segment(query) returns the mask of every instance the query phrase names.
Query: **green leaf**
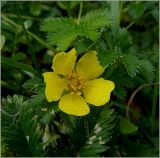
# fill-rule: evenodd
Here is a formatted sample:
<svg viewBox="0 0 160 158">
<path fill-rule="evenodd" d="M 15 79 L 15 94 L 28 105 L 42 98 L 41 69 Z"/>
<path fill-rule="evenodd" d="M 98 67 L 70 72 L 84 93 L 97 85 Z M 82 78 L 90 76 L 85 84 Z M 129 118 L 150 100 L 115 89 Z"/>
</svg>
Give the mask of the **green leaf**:
<svg viewBox="0 0 160 158">
<path fill-rule="evenodd" d="M 123 53 L 127 52 L 128 54 L 129 48 L 131 48 L 133 44 L 132 45 L 132 40 L 131 36 L 129 32 L 126 28 L 119 28 L 118 33 L 115 38 L 116 38 L 118 44 L 120 48 L 122 53 Z"/>
<path fill-rule="evenodd" d="M 120 132 L 123 134 L 129 134 L 134 132 L 138 130 L 136 129 L 138 129 L 136 125 L 135 125 L 127 119 L 122 116 L 120 116 Z"/>
<path fill-rule="evenodd" d="M 1 51 L 5 43 L 5 36 L 1 35 L 1 42 L 0 49 Z"/>
<path fill-rule="evenodd" d="M 48 42 L 53 45 L 55 45 L 62 51 L 66 50 L 71 43 L 77 38 L 77 28 L 76 24 L 73 20 L 66 18 L 50 18 L 46 20 L 41 27 L 41 30 L 48 32 Z"/>
<path fill-rule="evenodd" d="M 143 2 L 135 2 L 131 4 L 129 8 L 129 14 L 135 19 L 137 19 L 141 17 L 144 13 L 145 9 L 144 4 L 141 3 Z"/>
<path fill-rule="evenodd" d="M 147 81 L 152 82 L 154 81 L 155 77 L 155 68 L 149 60 L 145 59 L 141 60 L 140 61 L 140 74 L 145 77 Z"/>
<path fill-rule="evenodd" d="M 115 126 L 115 120 L 116 116 L 113 109 L 108 109 L 106 106 L 101 112 L 99 116 L 95 121 L 92 128 L 87 137 L 87 139 L 83 146 L 81 148 L 78 154 L 78 156 L 99 156 L 100 153 L 102 153 L 110 148 L 110 143 L 113 132 L 113 130 Z M 91 121 L 90 124 L 92 124 L 95 116 L 93 117 L 92 115 L 92 119 L 90 116 Z"/>
<path fill-rule="evenodd" d="M 108 67 L 108 66 L 113 64 L 118 57 L 117 53 L 115 51 L 108 49 L 107 50 L 107 46 L 105 42 L 101 39 L 99 39 L 98 41 L 97 39 L 96 46 L 96 47 L 98 58 L 100 62 L 104 67 Z"/>
<path fill-rule="evenodd" d="M 35 16 L 39 16 L 41 13 L 42 9 L 40 4 L 33 3 L 32 6 L 31 4 L 29 10 L 31 14 Z"/>
<path fill-rule="evenodd" d="M 137 57 L 137 56 L 130 54 L 124 54 L 122 57 L 121 55 L 122 61 L 127 71 L 129 76 L 132 77 L 137 76 L 135 75 L 139 72 L 140 66 L 140 62 L 138 58 Z"/>
<path fill-rule="evenodd" d="M 84 39 L 81 39 L 77 41 L 74 43 L 74 47 L 76 48 L 78 54 L 84 53 L 85 52 L 92 46 L 93 42 L 90 40 L 86 38 L 82 38 Z"/>
<path fill-rule="evenodd" d="M 44 84 L 43 80 L 41 78 L 35 77 L 33 78 L 32 78 L 28 80 L 23 84 L 23 88 L 36 92 L 42 88 L 44 88 L 45 85 Z"/>
<path fill-rule="evenodd" d="M 13 59 L 6 57 L 1 56 L 1 61 L 2 67 L 6 65 L 7 66 L 13 67 L 19 69 L 23 71 L 27 71 L 34 74 L 37 74 L 37 71 L 34 69 L 32 69 L 34 68 L 26 64 L 21 64 L 23 63 L 18 62 Z"/>
<path fill-rule="evenodd" d="M 113 51 L 111 50 L 107 50 L 105 51 L 101 49 L 97 49 L 98 57 L 100 62 L 104 67 L 108 67 L 108 66 L 113 64 L 116 60 L 118 58 L 117 54 Z"/>
<path fill-rule="evenodd" d="M 33 110 L 27 101 L 23 101 L 23 97 L 21 96 L 14 95 L 13 97 L 8 96 L 7 99 L 3 99 L 2 102 L 3 106 L 2 111 L 2 128 L 3 126 L 2 135 L 3 139 L 6 145 L 14 152 L 15 156 L 22 157 L 29 157 L 34 156 L 38 157 L 41 156 L 45 156 L 46 152 L 43 149 L 42 141 L 42 137 L 43 133 L 39 126 Z"/>
<path fill-rule="evenodd" d="M 43 31 L 48 32 L 48 42 L 53 45 L 57 46 L 57 49 L 61 51 L 65 51 L 68 47 L 72 45 L 75 40 L 76 40 L 78 36 L 83 36 L 88 38 L 94 41 L 97 39 L 100 34 L 100 30 L 102 27 L 109 26 L 110 22 L 108 15 L 108 13 L 106 9 L 99 9 L 86 14 L 86 15 L 82 17 L 80 22 L 81 23 L 77 24 L 71 19 L 62 17 L 60 18 L 50 18 L 45 21 L 41 27 L 42 32 Z"/>
<path fill-rule="evenodd" d="M 81 33 L 79 34 L 87 37 L 94 41 L 97 39 L 100 34 L 100 29 L 103 27 L 108 26 L 106 27 L 110 26 L 111 20 L 110 22 L 109 13 L 107 9 L 99 9 L 92 11 L 88 13 L 84 16 L 82 18 L 80 22 L 79 26 Z"/>
</svg>

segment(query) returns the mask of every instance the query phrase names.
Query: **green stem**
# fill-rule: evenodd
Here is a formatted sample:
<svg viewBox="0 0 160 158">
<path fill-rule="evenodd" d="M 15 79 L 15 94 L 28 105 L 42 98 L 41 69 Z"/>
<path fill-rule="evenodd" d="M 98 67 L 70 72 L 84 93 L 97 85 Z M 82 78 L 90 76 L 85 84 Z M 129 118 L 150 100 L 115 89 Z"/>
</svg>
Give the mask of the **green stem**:
<svg viewBox="0 0 160 158">
<path fill-rule="evenodd" d="M 18 17 L 21 22 L 21 24 L 23 29 L 28 42 L 29 48 L 29 52 L 30 52 L 33 64 L 38 72 L 40 76 L 41 73 L 40 68 L 40 67 L 38 63 L 38 61 L 34 52 L 30 41 L 29 36 L 24 24 L 22 19 L 18 11 L 18 7 L 16 7 L 17 9 L 17 13 Z"/>
<path fill-rule="evenodd" d="M 33 38 L 38 42 L 42 44 L 44 46 L 50 50 L 54 51 L 55 53 L 56 50 L 50 46 L 43 40 L 39 37 L 33 33 L 29 31 L 27 31 L 29 35 Z M 15 23 L 15 22 L 8 18 L 4 15 L 2 15 L 2 19 L 16 27 L 17 29 L 22 30 L 22 26 L 19 25 Z"/>
<path fill-rule="evenodd" d="M 111 28 L 114 35 L 116 35 L 117 34 L 120 22 L 120 14 L 119 1 L 111 1 L 111 15 L 112 21 Z"/>
<path fill-rule="evenodd" d="M 81 2 L 80 5 L 79 14 L 78 15 L 78 19 L 77 23 L 79 24 L 81 19 L 82 10 L 83 6 L 83 2 Z"/>
<path fill-rule="evenodd" d="M 7 17 L 3 15 L 1 15 L 2 19 L 16 27 L 18 28 L 16 29 L 22 29 L 22 27 L 21 26 L 17 24 L 13 21 Z"/>
<path fill-rule="evenodd" d="M 158 85 L 160 83 L 158 82 L 154 83 L 151 83 L 145 84 L 139 87 L 134 91 L 129 100 L 127 105 L 126 112 L 126 116 L 129 120 L 129 112 L 130 106 L 132 102 L 132 101 L 137 93 L 142 89 L 145 87 L 154 85 Z"/>
<path fill-rule="evenodd" d="M 37 21 L 42 21 L 44 19 L 37 18 L 36 16 L 36 18 L 24 15 L 21 15 L 21 18 L 24 19 L 32 20 Z M 13 18 L 17 18 L 17 15 L 16 15 L 12 13 L 3 13 L 0 15 L 5 16 L 12 17 Z"/>
<path fill-rule="evenodd" d="M 153 119 L 154 120 L 155 120 L 156 114 L 157 101 L 158 95 L 158 85 L 156 85 L 154 86 L 153 95 L 152 108 L 152 114 L 151 112 Z M 156 76 L 155 83 L 159 81 L 159 66 L 157 67 Z"/>
</svg>

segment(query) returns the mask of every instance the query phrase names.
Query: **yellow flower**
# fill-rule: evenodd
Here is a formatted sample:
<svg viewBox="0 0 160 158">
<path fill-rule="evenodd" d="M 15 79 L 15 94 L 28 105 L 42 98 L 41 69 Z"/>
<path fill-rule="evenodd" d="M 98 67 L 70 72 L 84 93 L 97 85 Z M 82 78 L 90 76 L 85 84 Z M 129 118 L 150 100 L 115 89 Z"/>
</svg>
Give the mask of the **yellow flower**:
<svg viewBox="0 0 160 158">
<path fill-rule="evenodd" d="M 74 115 L 79 116 L 83 116 L 89 113 L 90 109 L 87 103 L 97 106 L 101 106 L 105 104 L 109 101 L 111 92 L 115 87 L 113 82 L 102 78 L 97 78 L 104 72 L 104 68 L 100 64 L 98 60 L 96 55 L 96 51 L 92 51 L 88 52 L 82 56 L 76 64 L 77 57 L 76 56 L 76 50 L 73 48 L 70 52 L 66 53 L 65 52 L 61 52 L 55 55 L 53 62 L 52 68 L 54 72 L 47 72 L 43 73 L 45 84 L 46 82 L 45 94 L 48 102 L 56 101 L 60 100 L 59 103 L 59 108 L 65 113 Z"/>
</svg>

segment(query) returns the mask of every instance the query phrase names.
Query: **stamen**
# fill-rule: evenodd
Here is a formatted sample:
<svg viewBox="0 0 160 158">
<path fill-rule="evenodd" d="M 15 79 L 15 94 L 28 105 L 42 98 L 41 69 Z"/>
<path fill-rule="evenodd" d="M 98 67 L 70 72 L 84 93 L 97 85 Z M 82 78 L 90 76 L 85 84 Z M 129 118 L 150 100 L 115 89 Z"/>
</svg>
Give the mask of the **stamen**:
<svg viewBox="0 0 160 158">
<path fill-rule="evenodd" d="M 79 85 L 77 88 L 80 90 L 82 87 L 82 85 Z"/>
<path fill-rule="evenodd" d="M 74 95 L 75 93 L 73 91 L 69 94 Z"/>
<path fill-rule="evenodd" d="M 68 76 L 68 82 L 67 80 L 69 90 L 71 91 L 71 94 L 75 94 L 80 95 L 82 94 L 81 90 L 82 90 L 84 82 L 84 79 L 76 73 L 75 72 L 71 72 L 73 73 Z"/>
<path fill-rule="evenodd" d="M 78 92 L 75 93 L 80 96 L 82 94 L 79 90 Z"/>
</svg>

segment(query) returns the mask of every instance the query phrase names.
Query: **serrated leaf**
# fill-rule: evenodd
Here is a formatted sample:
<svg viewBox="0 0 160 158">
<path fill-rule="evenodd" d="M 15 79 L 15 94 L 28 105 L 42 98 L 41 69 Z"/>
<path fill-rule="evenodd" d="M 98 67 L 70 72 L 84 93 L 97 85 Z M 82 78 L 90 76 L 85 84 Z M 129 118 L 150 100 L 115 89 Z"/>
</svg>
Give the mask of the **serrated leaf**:
<svg viewBox="0 0 160 158">
<path fill-rule="evenodd" d="M 76 23 L 72 20 L 67 18 L 51 18 L 44 21 L 44 22 L 42 26 L 41 25 L 41 30 L 45 31 L 49 33 L 48 36 L 48 42 L 53 45 L 56 45 L 61 51 L 65 51 L 68 47 L 72 43 L 75 38 L 76 40 L 77 34 L 77 27 Z"/>
<path fill-rule="evenodd" d="M 114 63 L 118 56 L 117 55 L 114 51 L 110 50 L 104 52 L 99 50 L 97 51 L 98 53 L 98 55 L 100 63 L 104 66 L 107 67 L 110 65 L 112 65 Z"/>
<path fill-rule="evenodd" d="M 82 38 L 84 39 L 81 39 L 77 41 L 74 43 L 74 47 L 76 48 L 77 52 L 77 54 L 80 54 L 85 52 L 92 46 L 93 42 L 90 40 L 86 38 Z"/>
<path fill-rule="evenodd" d="M 37 121 L 35 117 L 34 116 L 33 111 L 29 105 L 28 102 L 24 101 L 22 96 L 15 95 L 12 97 L 8 96 L 7 99 L 3 99 L 2 104 L 3 104 L 2 113 L 2 128 L 3 126 L 2 135 L 3 139 L 7 146 L 13 151 L 14 151 L 15 156 L 21 157 L 32 156 L 44 156 L 46 153 L 43 149 L 41 145 L 42 131 L 37 129 Z"/>
<path fill-rule="evenodd" d="M 127 71 L 129 76 L 132 77 L 133 77 L 139 72 L 140 66 L 140 62 L 138 58 L 134 55 L 129 54 L 125 54 L 121 57 L 122 59 L 122 61 Z"/>
<path fill-rule="evenodd" d="M 136 129 L 138 129 L 136 125 L 134 125 L 131 121 L 127 119 L 122 116 L 120 116 L 120 132 L 123 134 L 129 134 L 134 132 L 138 130 Z"/>
<path fill-rule="evenodd" d="M 32 78 L 28 80 L 23 84 L 23 88 L 27 89 L 28 90 L 32 90 L 30 91 L 36 92 L 41 89 L 44 88 L 45 85 L 42 79 L 37 77 L 33 77 L 35 78 Z"/>
<path fill-rule="evenodd" d="M 109 146 L 106 145 L 107 142 L 108 144 L 111 140 L 112 133 L 115 126 L 115 120 L 116 116 L 113 109 L 109 109 L 105 107 L 101 112 L 94 125 L 92 129 L 91 130 L 90 134 L 87 138 L 87 140 L 83 146 L 81 148 L 78 155 L 81 156 L 97 156 L 101 153 L 102 153 L 108 149 L 109 149 Z"/>
<path fill-rule="evenodd" d="M 96 43 L 96 47 L 98 58 L 100 62 L 104 67 L 108 67 L 108 66 L 113 64 L 118 57 L 117 53 L 115 51 L 107 49 L 107 46 L 105 42 L 101 39 L 99 39 Z"/>
<path fill-rule="evenodd" d="M 111 20 L 109 16 L 109 13 L 107 9 L 99 9 L 92 11 L 88 13 L 84 16 L 83 16 L 81 20 L 80 25 L 85 25 L 83 24 L 87 25 L 88 28 L 95 30 L 100 28 L 106 26 L 110 25 L 110 20 Z"/>
<path fill-rule="evenodd" d="M 146 79 L 147 81 L 152 82 L 154 80 L 155 76 L 155 68 L 151 63 L 149 60 L 145 59 L 141 60 L 140 61 L 140 69 L 141 75 L 143 75 Z"/>
<path fill-rule="evenodd" d="M 100 34 L 100 29 L 105 26 L 109 26 L 110 22 L 108 15 L 108 13 L 106 9 L 100 9 L 89 13 L 85 16 L 81 18 L 81 20 L 79 24 L 76 24 L 72 19 L 66 18 L 51 18 L 45 21 L 41 27 L 41 30 L 47 32 L 48 32 L 48 42 L 53 45 L 57 46 L 57 49 L 60 51 L 65 51 L 68 47 L 72 45 L 73 41 L 77 39 L 78 36 L 84 36 L 94 41 L 97 39 Z"/>
<path fill-rule="evenodd" d="M 111 22 L 109 17 L 109 13 L 107 9 L 99 9 L 92 11 L 88 13 L 84 16 L 81 19 L 79 26 L 80 34 L 78 35 L 82 35 L 87 37 L 94 41 L 97 39 L 100 34 L 101 28 L 107 26 L 109 26 Z"/>
</svg>

